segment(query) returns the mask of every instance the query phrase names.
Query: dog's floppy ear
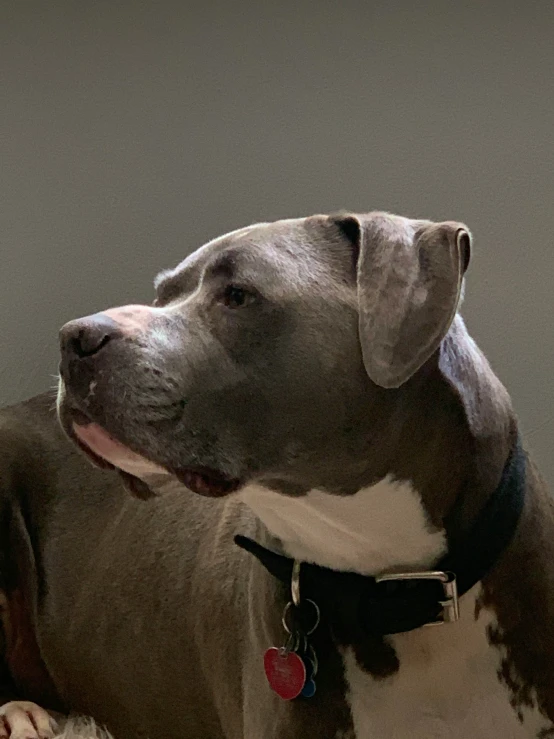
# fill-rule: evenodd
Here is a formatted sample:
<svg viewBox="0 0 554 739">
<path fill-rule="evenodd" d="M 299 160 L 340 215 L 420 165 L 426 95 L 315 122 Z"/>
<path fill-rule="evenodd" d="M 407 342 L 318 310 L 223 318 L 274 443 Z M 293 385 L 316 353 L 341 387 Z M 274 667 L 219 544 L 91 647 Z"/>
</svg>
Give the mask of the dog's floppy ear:
<svg viewBox="0 0 554 739">
<path fill-rule="evenodd" d="M 384 213 L 373 213 L 365 215 L 346 214 L 334 216 L 333 220 L 356 248 L 360 340 L 365 368 L 372 381 L 383 388 L 397 388 L 414 375 L 439 347 L 455 316 L 461 296 L 463 277 L 469 263 L 471 246 L 471 234 L 463 224 L 454 222 L 436 223 L 412 220 Z"/>
</svg>

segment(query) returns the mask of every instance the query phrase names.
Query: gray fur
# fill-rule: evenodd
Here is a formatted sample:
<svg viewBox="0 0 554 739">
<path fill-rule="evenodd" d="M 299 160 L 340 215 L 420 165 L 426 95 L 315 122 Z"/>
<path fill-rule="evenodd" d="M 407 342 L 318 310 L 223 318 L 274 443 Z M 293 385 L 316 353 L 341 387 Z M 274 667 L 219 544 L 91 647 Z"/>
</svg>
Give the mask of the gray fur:
<svg viewBox="0 0 554 739">
<path fill-rule="evenodd" d="M 171 471 L 200 467 L 216 470 L 227 478 L 264 483 L 283 490 L 301 491 L 316 487 L 338 493 L 353 492 L 374 477 L 367 465 L 368 438 L 375 430 L 370 410 L 383 397 L 381 388 L 402 385 L 437 350 L 454 317 L 462 283 L 461 226 L 411 220 L 381 213 L 339 218 L 320 216 L 252 226 L 207 244 L 157 281 L 158 300 L 143 331 L 130 338 L 119 334 L 97 355 L 77 361 L 68 351 L 64 355 L 61 416 L 66 428 L 71 426 L 71 406 L 79 408 L 131 448 Z M 251 305 L 231 311 L 222 304 L 222 292 L 231 284 L 254 291 Z M 353 217 L 360 225 L 360 243 L 352 243 L 343 226 Z M 64 332 L 87 331 L 90 324 L 77 321 Z"/>
<path fill-rule="evenodd" d="M 130 308 L 121 323 L 104 314 L 74 321 L 63 329 L 59 416 L 69 437 L 78 409 L 130 448 L 174 474 L 197 464 L 240 480 L 270 486 L 286 495 L 301 495 L 313 488 L 346 495 L 389 475 L 414 485 L 433 524 L 440 528 L 455 500 L 464 495 L 464 512 L 471 519 L 496 486 L 512 444 L 516 425 L 509 397 L 469 337 L 456 311 L 469 254 L 469 236 L 465 227 L 453 223 L 435 224 L 378 213 L 364 215 L 316 216 L 248 227 L 210 242 L 157 280 L 158 306 Z M 16 678 L 23 696 L 51 708 L 55 702 L 106 723 L 117 739 L 160 736 L 166 739 L 329 739 L 354 735 L 340 653 L 331 639 L 313 700 L 287 703 L 276 698 L 265 681 L 261 658 L 266 647 L 282 641 L 281 617 L 287 596 L 258 563 L 231 543 L 236 532 L 274 546 L 263 526 L 235 495 L 214 501 L 195 495 L 167 475 L 158 476 L 161 495 L 147 504 L 127 495 L 114 472 L 94 470 L 61 432 L 51 397 L 42 396 L 0 413 L 0 508 L 2 573 L 6 583 L 6 613 L 13 609 L 14 591 L 22 595 L 28 613 L 15 613 L 36 641 L 33 670 L 24 664 Z M 530 477 L 528 499 L 535 508 L 522 525 L 506 578 L 491 583 L 491 596 L 508 615 L 499 621 L 514 654 L 526 653 L 510 629 L 510 604 L 542 603 L 553 524 L 541 541 L 547 559 L 519 553 L 535 543 L 534 521 L 550 521 L 538 481 Z M 363 645 L 378 679 L 400 668 L 391 647 L 376 639 Z M 549 619 L 540 620 L 541 608 L 529 608 L 524 633 L 541 646 L 554 643 Z M 98 352 L 78 356 L 72 343 L 83 332 L 107 332 L 109 339 Z M 252 290 L 255 297 L 239 310 L 229 310 L 220 297 L 230 283 Z M 90 736 L 89 729 L 69 724 L 63 737 Z M 516 569 L 524 571 L 525 589 L 517 591 L 522 578 L 511 578 Z M 92 335 L 79 349 L 95 345 Z"/>
</svg>

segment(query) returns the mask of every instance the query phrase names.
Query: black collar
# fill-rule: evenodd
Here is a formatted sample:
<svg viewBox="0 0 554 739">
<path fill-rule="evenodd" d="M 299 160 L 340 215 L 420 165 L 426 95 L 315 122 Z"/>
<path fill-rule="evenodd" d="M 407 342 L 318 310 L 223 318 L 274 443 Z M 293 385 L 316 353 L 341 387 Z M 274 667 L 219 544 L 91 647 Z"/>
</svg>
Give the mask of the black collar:
<svg viewBox="0 0 554 739">
<path fill-rule="evenodd" d="M 395 576 L 377 578 L 354 573 L 337 571 L 309 563 L 302 563 L 300 576 L 302 598 L 310 599 L 318 604 L 322 616 L 342 643 L 354 643 L 362 639 L 409 631 L 430 623 L 457 620 L 457 600 L 487 575 L 513 538 L 523 507 L 525 486 L 526 458 L 519 436 L 505 466 L 498 487 L 490 497 L 467 533 L 458 541 L 449 543 L 449 551 L 437 564 L 433 572 L 419 573 L 403 573 L 401 577 Z M 240 535 L 235 537 L 236 544 L 257 557 L 270 574 L 290 587 L 294 560 L 267 549 L 251 539 Z"/>
</svg>

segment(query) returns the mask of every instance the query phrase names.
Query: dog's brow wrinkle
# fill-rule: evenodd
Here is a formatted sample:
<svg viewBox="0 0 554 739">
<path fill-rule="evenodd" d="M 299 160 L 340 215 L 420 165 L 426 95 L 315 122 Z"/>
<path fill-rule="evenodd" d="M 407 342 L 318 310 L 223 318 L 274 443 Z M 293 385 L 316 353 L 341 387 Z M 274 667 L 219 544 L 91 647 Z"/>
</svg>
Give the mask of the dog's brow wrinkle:
<svg viewBox="0 0 554 739">
<path fill-rule="evenodd" d="M 212 276 L 217 276 L 231 278 L 236 274 L 237 266 L 237 258 L 235 253 L 224 253 L 217 258 L 208 268 L 208 273 Z"/>
<path fill-rule="evenodd" d="M 192 267 L 189 267 L 171 271 L 167 271 L 158 276 L 155 282 L 155 289 L 159 297 L 163 299 L 175 298 L 178 294 L 186 292 L 192 288 L 197 275 L 197 269 Z"/>
<path fill-rule="evenodd" d="M 172 271 L 170 270 L 162 270 L 154 279 L 154 287 L 156 290 L 161 288 L 164 284 L 166 282 L 171 279 Z"/>
</svg>

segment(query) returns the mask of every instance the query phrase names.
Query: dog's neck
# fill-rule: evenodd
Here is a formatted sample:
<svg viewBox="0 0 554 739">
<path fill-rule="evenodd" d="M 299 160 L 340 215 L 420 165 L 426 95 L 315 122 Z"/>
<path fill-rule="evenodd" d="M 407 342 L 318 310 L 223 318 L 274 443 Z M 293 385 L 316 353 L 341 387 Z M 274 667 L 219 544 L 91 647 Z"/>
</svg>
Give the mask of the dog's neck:
<svg viewBox="0 0 554 739">
<path fill-rule="evenodd" d="M 453 525 L 459 530 L 468 526 L 496 487 L 515 439 L 516 427 L 508 395 L 467 333 L 461 319 L 457 318 L 441 349 L 440 360 L 387 400 L 387 421 L 369 454 L 376 464 L 388 464 L 376 482 L 362 487 L 354 495 L 340 496 L 314 489 L 299 497 L 290 497 L 258 485 L 247 486 L 240 495 L 289 556 L 335 569 L 371 575 L 407 569 L 429 568 L 445 553 L 449 515 L 456 501 L 458 514 Z M 448 530 L 448 536 L 455 536 L 460 532 Z"/>
<path fill-rule="evenodd" d="M 249 486 L 242 491 L 241 498 L 256 514 L 287 555 L 296 559 L 317 564 L 341 571 L 351 571 L 372 575 L 404 568 L 429 568 L 445 551 L 445 532 L 432 526 L 421 502 L 421 497 L 410 483 L 397 483 L 389 478 L 349 496 L 337 496 L 315 490 L 299 497 L 289 498 L 261 486 Z"/>
</svg>

